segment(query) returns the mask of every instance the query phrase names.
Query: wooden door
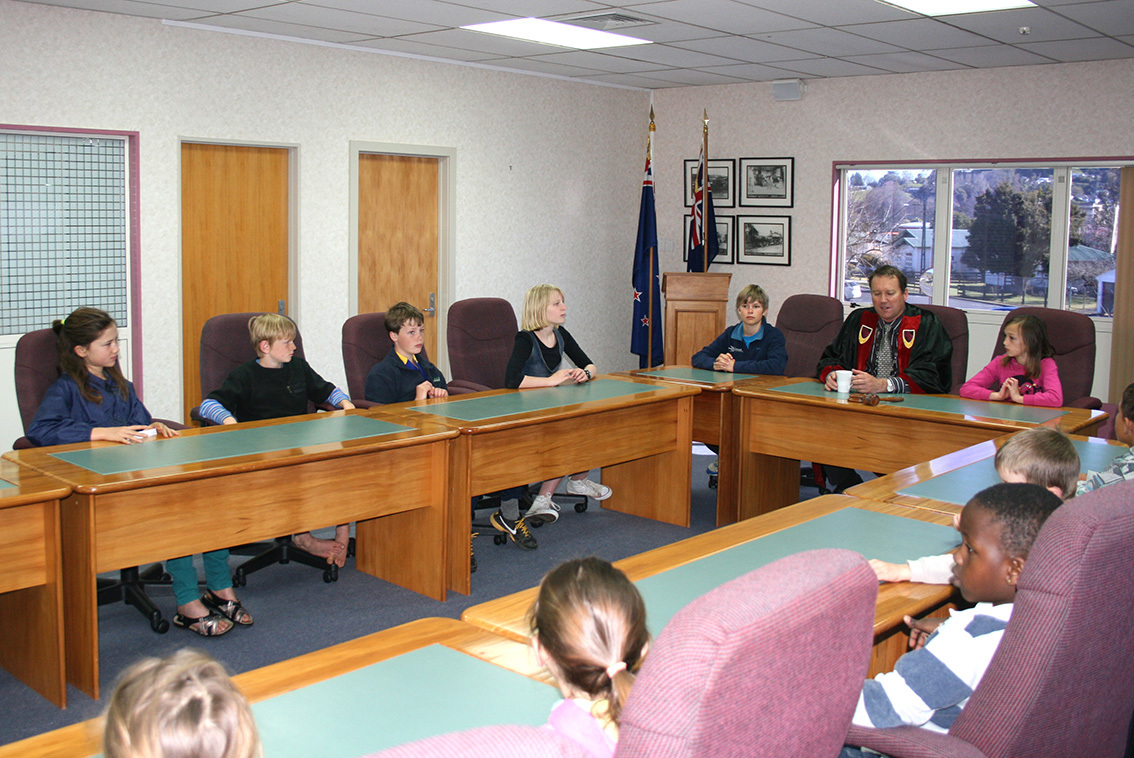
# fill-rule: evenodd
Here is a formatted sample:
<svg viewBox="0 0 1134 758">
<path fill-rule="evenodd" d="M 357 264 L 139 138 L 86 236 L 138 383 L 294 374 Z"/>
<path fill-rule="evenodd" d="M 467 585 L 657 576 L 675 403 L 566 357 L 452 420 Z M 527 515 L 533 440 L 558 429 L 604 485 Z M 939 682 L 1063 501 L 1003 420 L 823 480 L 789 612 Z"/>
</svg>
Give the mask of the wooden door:
<svg viewBox="0 0 1134 758">
<path fill-rule="evenodd" d="M 182 143 L 182 300 L 184 413 L 202 401 L 199 373 L 199 348 L 201 329 L 207 319 L 217 314 L 252 311 L 279 312 L 281 302 L 287 311 L 289 272 L 289 149 L 208 144 Z"/>
<path fill-rule="evenodd" d="M 425 349 L 434 363 L 438 362 L 436 311 L 430 313 L 431 297 L 436 308 L 438 290 L 439 196 L 439 158 L 363 153 L 359 155 L 358 222 L 358 313 L 384 311 L 399 301 L 407 301 L 425 312 Z"/>
</svg>

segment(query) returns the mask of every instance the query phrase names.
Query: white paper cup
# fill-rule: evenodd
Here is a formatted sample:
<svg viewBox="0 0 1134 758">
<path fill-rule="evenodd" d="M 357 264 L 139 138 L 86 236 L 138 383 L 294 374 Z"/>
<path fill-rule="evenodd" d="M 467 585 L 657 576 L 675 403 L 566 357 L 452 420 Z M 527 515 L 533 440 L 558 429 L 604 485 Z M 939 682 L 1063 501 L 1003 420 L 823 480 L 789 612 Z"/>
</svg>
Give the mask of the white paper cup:
<svg viewBox="0 0 1134 758">
<path fill-rule="evenodd" d="M 848 370 L 838 370 L 835 372 L 837 383 L 837 391 L 840 393 L 850 393 L 851 389 L 852 371 Z"/>
</svg>

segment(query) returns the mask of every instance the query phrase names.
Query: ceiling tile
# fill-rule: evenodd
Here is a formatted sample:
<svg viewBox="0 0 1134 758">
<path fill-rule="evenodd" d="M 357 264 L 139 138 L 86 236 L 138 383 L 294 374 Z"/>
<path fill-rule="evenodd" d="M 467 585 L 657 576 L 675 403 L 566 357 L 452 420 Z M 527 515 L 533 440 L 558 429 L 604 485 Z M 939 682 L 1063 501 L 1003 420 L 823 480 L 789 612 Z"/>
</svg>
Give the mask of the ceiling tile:
<svg viewBox="0 0 1134 758">
<path fill-rule="evenodd" d="M 668 68 L 662 64 L 632 60 L 595 51 L 581 51 L 574 51 L 555 53 L 539 56 L 539 58 L 559 63 L 615 73 L 635 73 L 660 70 Z"/>
<path fill-rule="evenodd" d="M 592 81 L 646 89 L 656 89 L 681 85 L 660 79 L 650 78 L 640 74 L 601 74 L 586 77 L 587 81 Z"/>
<path fill-rule="evenodd" d="M 779 67 L 795 72 L 800 75 L 811 77 L 834 77 L 867 75 L 883 73 L 888 73 L 884 70 L 858 63 L 831 58 L 824 59 L 813 59 L 780 63 Z"/>
<path fill-rule="evenodd" d="M 518 17 L 546 17 L 603 10 L 609 6 L 605 3 L 582 0 L 466 0 L 453 0 L 454 4 L 470 6 Z"/>
<path fill-rule="evenodd" d="M 819 29 L 779 32 L 760 36 L 760 39 L 818 55 L 832 57 L 887 52 L 900 52 L 901 48 L 886 43 L 868 40 L 862 37 L 835 29 L 821 28 Z"/>
<path fill-rule="evenodd" d="M 186 21 L 208 16 L 209 12 L 196 9 L 189 9 L 129 0 L 85 0 L 83 7 L 86 10 L 115 13 L 150 18 L 156 18 L 181 21 Z M 37 4 L 67 7 L 71 7 L 72 3 L 67 0 L 36 0 Z"/>
<path fill-rule="evenodd" d="M 825 26 L 838 26 L 876 21 L 887 21 L 916 18 L 917 14 L 873 0 L 740 0 L 747 4 Z"/>
<path fill-rule="evenodd" d="M 796 72 L 786 71 L 782 68 L 757 64 L 738 64 L 730 66 L 712 67 L 703 70 L 750 81 L 771 81 L 779 79 L 790 78 L 796 76 Z"/>
<path fill-rule="evenodd" d="M 503 68 L 509 68 L 567 77 L 579 77 L 605 73 L 612 73 L 598 70 L 565 65 L 545 60 L 542 56 L 533 58 L 502 58 L 482 60 L 477 63 L 496 66 Z"/>
<path fill-rule="evenodd" d="M 1134 4 L 1128 0 L 1108 0 L 1104 2 L 1084 3 L 1057 7 L 1057 12 L 1100 33 L 1112 36 L 1134 34 Z"/>
<path fill-rule="evenodd" d="M 678 84 L 692 86 L 728 84 L 735 84 L 744 80 L 725 75 L 701 70 L 681 69 L 666 72 L 665 77 L 667 81 Z M 658 74 L 648 74 L 653 77 Z"/>
<path fill-rule="evenodd" d="M 516 56 L 537 55 L 565 49 L 551 45 L 547 45 L 485 33 L 460 29 L 451 29 L 412 35 L 407 38 L 419 42 L 489 53 L 496 57 L 505 56 Z"/>
<path fill-rule="evenodd" d="M 272 35 L 346 44 L 353 43 L 366 35 L 355 33 L 317 28 L 240 15 L 216 15 L 200 20 L 202 25 L 256 32 Z"/>
<path fill-rule="evenodd" d="M 946 61 L 936 57 L 916 52 L 903 52 L 874 55 L 852 56 L 845 58 L 849 61 L 895 73 L 910 73 L 943 70 L 953 70 L 965 68 L 962 64 Z"/>
<path fill-rule="evenodd" d="M 810 56 L 795 49 L 745 37 L 728 36 L 685 42 L 674 42 L 673 46 L 746 62 L 756 63 L 785 60 L 792 60 Z"/>
<path fill-rule="evenodd" d="M 373 0 L 303 0 L 304 4 L 312 4 L 337 9 L 418 22 L 444 28 L 455 27 L 507 19 L 516 17 L 511 14 L 488 11 L 436 0 L 381 0 L 380 4 Z"/>
<path fill-rule="evenodd" d="M 942 18 L 946 23 L 1009 44 L 1092 37 L 1097 35 L 1094 31 L 1048 10 L 1039 7 L 974 14 L 963 14 Z M 1019 30 L 1026 27 L 1031 31 L 1026 35 L 1021 34 Z"/>
<path fill-rule="evenodd" d="M 152 4 L 190 9 L 197 9 L 214 13 L 232 13 L 264 7 L 284 2 L 287 0 L 152 0 Z M 65 4 L 71 7 L 90 7 L 91 3 L 97 0 L 82 0 L 78 2 L 54 3 L 52 4 Z"/>
<path fill-rule="evenodd" d="M 990 68 L 1008 66 L 1035 65 L 1052 62 L 1051 60 L 1031 52 L 1010 46 L 1000 45 L 992 45 L 980 47 L 973 47 L 933 51 L 933 56 L 978 68 Z"/>
<path fill-rule="evenodd" d="M 935 19 L 921 18 L 912 20 L 844 26 L 844 31 L 913 50 L 926 50 L 985 45 L 991 43 L 988 38 L 949 25 Z"/>
<path fill-rule="evenodd" d="M 691 50 L 687 50 L 665 45 L 658 44 L 654 45 L 636 46 L 631 48 L 609 48 L 609 54 L 641 61 L 647 61 L 675 68 L 691 68 L 723 65 L 734 62 L 728 59 Z"/>
<path fill-rule="evenodd" d="M 1019 45 L 1019 47 L 1062 62 L 1071 62 L 1128 58 L 1134 57 L 1134 47 L 1117 40 L 1103 37 L 1084 40 L 1068 40 Z"/>
<path fill-rule="evenodd" d="M 632 10 L 682 22 L 735 34 L 744 35 L 791 29 L 812 28 L 814 24 L 756 8 L 731 0 L 667 0 L 669 1 L 633 6 Z"/>
<path fill-rule="evenodd" d="M 489 53 L 465 50 L 422 43 L 406 37 L 395 37 L 364 41 L 353 43 L 358 46 L 407 54 L 466 62 L 474 62 L 495 57 Z"/>
<path fill-rule="evenodd" d="M 373 15 L 322 7 L 313 4 L 293 2 L 246 12 L 240 15 L 328 29 L 349 30 L 357 33 L 354 37 L 389 37 L 438 30 L 436 26 Z"/>
</svg>

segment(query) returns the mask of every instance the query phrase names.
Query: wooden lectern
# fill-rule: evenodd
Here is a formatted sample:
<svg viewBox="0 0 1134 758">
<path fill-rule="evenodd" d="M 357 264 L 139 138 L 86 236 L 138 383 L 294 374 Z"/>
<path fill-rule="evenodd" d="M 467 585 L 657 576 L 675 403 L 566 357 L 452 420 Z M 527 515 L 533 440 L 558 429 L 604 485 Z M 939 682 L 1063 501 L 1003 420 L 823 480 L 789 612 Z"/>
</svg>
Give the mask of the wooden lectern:
<svg viewBox="0 0 1134 758">
<path fill-rule="evenodd" d="M 702 273 L 668 272 L 663 275 L 662 288 L 666 298 L 665 323 L 665 364 L 670 365 L 689 365 L 693 354 L 712 342 L 727 327 L 729 289 L 731 273 Z"/>
</svg>

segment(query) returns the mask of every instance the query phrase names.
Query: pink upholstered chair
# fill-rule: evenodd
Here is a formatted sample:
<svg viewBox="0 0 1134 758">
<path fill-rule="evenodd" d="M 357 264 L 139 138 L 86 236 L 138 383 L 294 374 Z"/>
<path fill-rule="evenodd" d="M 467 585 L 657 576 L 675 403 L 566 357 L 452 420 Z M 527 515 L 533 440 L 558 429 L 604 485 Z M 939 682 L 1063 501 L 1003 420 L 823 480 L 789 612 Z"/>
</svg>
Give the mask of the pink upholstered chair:
<svg viewBox="0 0 1134 758">
<path fill-rule="evenodd" d="M 548 730 L 530 726 L 489 726 L 435 737 L 411 743 L 376 753 L 366 758 L 589 758 L 589 754 L 574 742 Z"/>
<path fill-rule="evenodd" d="M 993 358 L 1004 354 L 1004 325 L 1013 318 L 1028 315 L 1038 316 L 1045 324 L 1048 338 L 1055 351 L 1054 359 L 1058 367 L 1064 398 L 1064 405 L 1092 409 L 1100 409 L 1102 404 L 1099 399 L 1091 396 L 1095 366 L 1096 345 L 1094 324 L 1089 317 L 1081 313 L 1041 307 L 1021 307 L 1009 312 L 1002 323 L 992 355 Z"/>
<path fill-rule="evenodd" d="M 834 340 L 844 320 L 842 303 L 838 299 L 824 295 L 812 294 L 796 294 L 787 298 L 779 309 L 775 326 L 785 334 L 788 361 L 785 371 L 785 376 L 815 378 L 817 374 L 817 365 L 824 349 Z"/>
<path fill-rule="evenodd" d="M 466 388 L 472 391 L 504 388 L 506 366 L 511 355 L 518 327 L 515 314 L 510 303 L 498 297 L 461 299 L 451 305 L 448 312 L 447 335 L 450 368 L 452 375 L 451 387 Z"/>
<path fill-rule="evenodd" d="M 1112 485 L 1071 500 L 1056 511 L 1042 528 L 1020 577 L 1014 610 L 998 649 L 984 677 L 947 735 L 912 727 L 885 729 L 851 728 L 847 743 L 871 748 L 897 758 L 917 758 L 955 756 L 997 758 L 1039 758 L 1070 755 L 1109 758 L 1123 755 L 1134 705 L 1134 646 L 1129 639 L 1130 615 L 1134 605 L 1134 485 L 1134 481 Z"/>
<path fill-rule="evenodd" d="M 919 308 L 934 313 L 941 322 L 952 344 L 952 354 L 951 365 L 952 381 L 949 394 L 958 394 L 959 389 L 966 379 L 970 338 L 967 317 L 964 310 L 947 306 L 928 304 L 917 304 Z"/>
<path fill-rule="evenodd" d="M 679 612 L 662 631 L 648 655 L 625 706 L 616 758 L 692 758 L 702 756 L 838 756 L 869 664 L 878 580 L 863 557 L 850 551 L 826 549 L 800 553 L 759 568 L 708 593 Z"/>
</svg>

